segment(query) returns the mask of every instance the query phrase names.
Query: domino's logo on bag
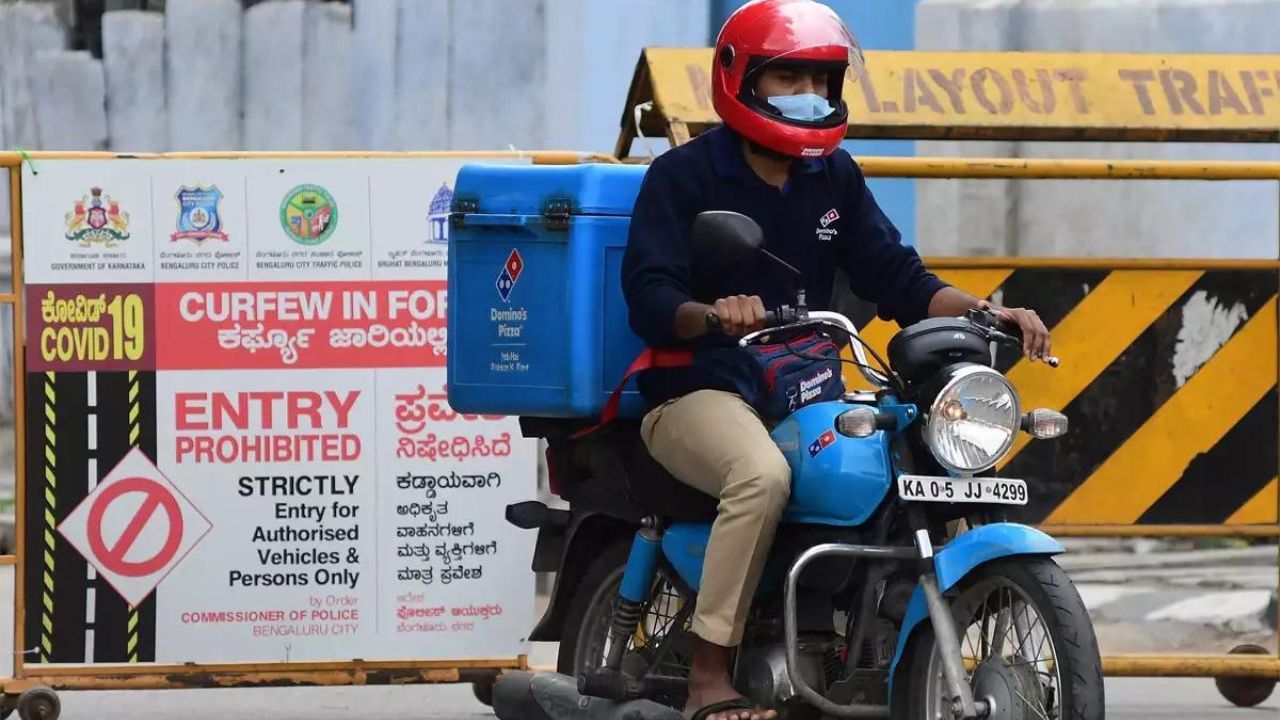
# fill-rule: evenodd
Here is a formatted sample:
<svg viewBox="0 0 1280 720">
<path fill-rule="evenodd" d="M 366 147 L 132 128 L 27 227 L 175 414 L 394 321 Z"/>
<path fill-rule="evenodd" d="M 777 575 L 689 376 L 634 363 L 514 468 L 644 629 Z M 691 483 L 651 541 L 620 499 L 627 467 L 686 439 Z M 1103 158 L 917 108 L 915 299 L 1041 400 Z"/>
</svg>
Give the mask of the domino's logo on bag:
<svg viewBox="0 0 1280 720">
<path fill-rule="evenodd" d="M 841 359 L 839 349 L 831 340 L 818 334 L 811 334 L 778 344 L 748 346 L 745 351 L 754 360 L 761 376 L 759 397 L 751 404 L 769 421 L 775 422 L 807 405 L 817 402 L 839 399 L 844 393 L 843 379 L 840 372 Z"/>
<path fill-rule="evenodd" d="M 802 379 L 799 386 L 801 404 L 806 404 L 821 396 L 825 389 L 826 385 L 832 378 L 834 374 L 833 369 L 829 366 L 824 368 L 807 379 Z"/>
</svg>

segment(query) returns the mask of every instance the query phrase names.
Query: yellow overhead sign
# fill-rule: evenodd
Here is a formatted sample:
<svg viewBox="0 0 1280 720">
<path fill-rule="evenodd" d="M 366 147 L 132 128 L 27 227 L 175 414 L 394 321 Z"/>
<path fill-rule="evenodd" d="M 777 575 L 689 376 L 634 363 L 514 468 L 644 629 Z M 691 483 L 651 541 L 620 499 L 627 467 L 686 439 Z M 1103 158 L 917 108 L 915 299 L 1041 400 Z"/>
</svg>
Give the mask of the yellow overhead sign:
<svg viewBox="0 0 1280 720">
<path fill-rule="evenodd" d="M 851 112 L 849 137 L 966 139 L 1280 141 L 1280 55 L 1181 55 L 1153 54 L 869 51 L 865 76 L 844 88 Z M 624 156 L 634 135 L 633 107 L 654 100 L 654 108 L 641 124 L 645 134 L 665 134 L 677 143 L 719 123 L 711 99 L 712 51 L 707 48 L 649 48 L 643 52 L 631 89 L 618 150 Z"/>
</svg>

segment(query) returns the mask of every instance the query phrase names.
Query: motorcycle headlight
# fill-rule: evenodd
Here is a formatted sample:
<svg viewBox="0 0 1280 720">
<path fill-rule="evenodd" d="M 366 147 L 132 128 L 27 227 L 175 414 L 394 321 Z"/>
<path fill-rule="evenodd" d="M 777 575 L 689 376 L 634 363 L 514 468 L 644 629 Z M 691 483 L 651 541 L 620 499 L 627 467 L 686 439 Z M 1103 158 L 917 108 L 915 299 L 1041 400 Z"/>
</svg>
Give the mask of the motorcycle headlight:
<svg viewBox="0 0 1280 720">
<path fill-rule="evenodd" d="M 926 442 L 940 464 L 952 471 L 962 473 L 977 473 L 994 466 L 1012 447 L 1021 419 L 1018 395 L 1010 383 L 998 372 L 982 366 L 966 366 L 953 372 L 932 404 L 926 428 Z"/>
</svg>

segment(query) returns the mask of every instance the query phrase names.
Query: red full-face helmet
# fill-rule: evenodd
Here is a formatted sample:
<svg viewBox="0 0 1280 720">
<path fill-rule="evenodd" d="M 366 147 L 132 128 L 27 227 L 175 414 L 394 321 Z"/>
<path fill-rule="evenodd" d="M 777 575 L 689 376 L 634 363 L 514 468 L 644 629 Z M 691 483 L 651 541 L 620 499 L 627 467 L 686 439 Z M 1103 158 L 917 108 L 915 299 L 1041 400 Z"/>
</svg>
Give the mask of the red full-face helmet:
<svg viewBox="0 0 1280 720">
<path fill-rule="evenodd" d="M 853 34 L 832 9 L 814 0 L 752 0 L 731 14 L 717 38 L 712 79 L 714 108 L 725 124 L 754 143 L 789 157 L 825 157 L 837 148 L 847 132 L 848 110 L 842 96 L 845 79 L 856 81 L 863 71 L 862 52 Z M 827 71 L 827 99 L 834 111 L 821 118 L 806 121 L 789 118 L 755 92 L 756 79 L 766 68 L 781 68 L 809 72 L 816 69 Z"/>
</svg>

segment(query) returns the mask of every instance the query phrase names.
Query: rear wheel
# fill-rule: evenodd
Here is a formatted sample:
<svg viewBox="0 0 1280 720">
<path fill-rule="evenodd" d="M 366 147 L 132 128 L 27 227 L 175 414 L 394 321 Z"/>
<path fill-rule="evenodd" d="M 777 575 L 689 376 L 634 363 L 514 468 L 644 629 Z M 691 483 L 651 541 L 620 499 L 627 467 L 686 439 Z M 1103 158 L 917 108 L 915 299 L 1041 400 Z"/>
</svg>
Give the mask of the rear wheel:
<svg viewBox="0 0 1280 720">
<path fill-rule="evenodd" d="M 583 575 L 565 619 L 565 630 L 559 647 L 558 672 L 577 677 L 592 673 L 603 666 L 611 643 L 610 630 L 631 543 L 623 542 L 611 546 L 597 558 Z M 692 610 L 692 599 L 677 589 L 680 585 L 660 567 L 636 633 L 629 637 L 623 661 L 623 671 L 634 677 L 642 676 L 651 665 L 653 674 L 687 679 L 692 658 L 693 636 L 688 631 L 688 623 L 678 616 L 687 603 Z M 680 693 L 649 698 L 674 707 L 682 707 L 686 698 Z M 671 641 L 669 649 L 654 667 L 654 662 L 662 646 L 669 637 Z"/>
<path fill-rule="evenodd" d="M 949 593 L 963 657 L 976 700 L 991 698 L 995 706 L 991 718 L 1015 720 L 1101 720 L 1104 716 L 1104 695 L 1100 658 L 1096 638 L 1084 604 L 1065 572 L 1051 560 L 1039 558 L 1012 558 L 983 565 L 963 581 L 958 592 Z M 932 628 L 926 624 L 916 632 L 901 664 L 895 684 L 893 716 L 901 720 L 950 720 L 952 704 Z"/>
</svg>

